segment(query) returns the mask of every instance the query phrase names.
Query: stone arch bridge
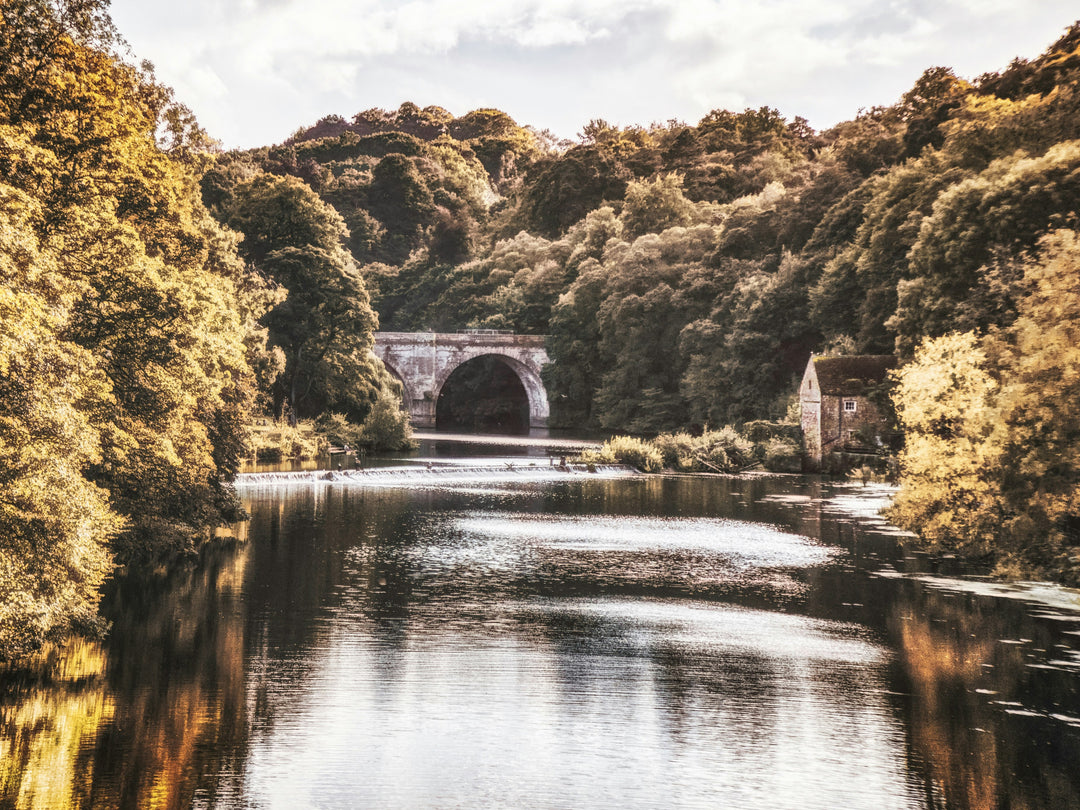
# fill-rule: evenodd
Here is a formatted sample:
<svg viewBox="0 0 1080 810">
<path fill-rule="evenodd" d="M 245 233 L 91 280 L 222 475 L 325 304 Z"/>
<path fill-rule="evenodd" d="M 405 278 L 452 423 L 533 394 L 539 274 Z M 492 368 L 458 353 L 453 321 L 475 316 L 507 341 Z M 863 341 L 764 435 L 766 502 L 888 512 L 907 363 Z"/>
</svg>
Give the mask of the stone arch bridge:
<svg viewBox="0 0 1080 810">
<path fill-rule="evenodd" d="M 435 427 L 438 398 L 448 379 L 464 363 L 480 357 L 493 356 L 511 369 L 521 382 L 528 400 L 529 427 L 540 428 L 547 426 L 549 414 L 548 397 L 540 376 L 541 367 L 549 361 L 544 345 L 545 337 L 521 335 L 494 330 L 470 330 L 461 333 L 447 334 L 430 332 L 422 333 L 376 332 L 374 351 L 390 372 L 403 383 L 405 403 L 413 426 L 420 428 Z"/>
</svg>

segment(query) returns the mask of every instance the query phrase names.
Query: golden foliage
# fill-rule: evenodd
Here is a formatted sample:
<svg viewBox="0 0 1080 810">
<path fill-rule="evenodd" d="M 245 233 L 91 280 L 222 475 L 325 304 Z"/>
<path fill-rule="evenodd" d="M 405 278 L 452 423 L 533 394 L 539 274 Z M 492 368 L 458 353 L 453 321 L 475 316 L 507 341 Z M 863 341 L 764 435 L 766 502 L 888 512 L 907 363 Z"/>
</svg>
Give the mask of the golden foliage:
<svg viewBox="0 0 1080 810">
<path fill-rule="evenodd" d="M 266 292 L 236 258 L 236 240 L 212 221 L 199 199 L 191 152 L 182 140 L 195 129 L 151 76 L 111 54 L 111 27 L 103 3 L 88 2 L 75 11 L 64 4 L 29 3 L 5 6 L 0 71 L 0 395 L 0 658 L 22 655 L 73 630 L 94 630 L 98 586 L 112 565 L 110 551 L 151 558 L 185 550 L 228 517 L 233 501 L 226 481 L 236 470 L 252 385 L 248 358 L 259 347 L 248 332 L 265 307 Z M 173 153 L 163 152 L 157 140 L 159 126 L 171 132 Z"/>
<path fill-rule="evenodd" d="M 1080 395 L 1080 243 L 1075 232 L 1058 231 L 1040 240 L 1040 254 L 1026 261 L 1017 318 L 1012 325 L 981 338 L 970 332 L 925 340 L 913 360 L 898 373 L 894 400 L 907 443 L 901 457 L 901 488 L 890 516 L 899 525 L 916 531 L 931 548 L 990 556 L 1003 568 L 1080 582 L 1080 464 L 1080 420 L 1075 405 Z"/>
</svg>

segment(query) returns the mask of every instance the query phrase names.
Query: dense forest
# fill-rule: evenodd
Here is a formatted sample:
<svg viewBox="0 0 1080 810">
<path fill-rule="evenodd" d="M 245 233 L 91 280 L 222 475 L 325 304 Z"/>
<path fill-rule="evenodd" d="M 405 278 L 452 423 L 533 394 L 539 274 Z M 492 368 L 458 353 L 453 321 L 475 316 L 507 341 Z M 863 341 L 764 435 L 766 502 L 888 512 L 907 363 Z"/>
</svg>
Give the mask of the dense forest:
<svg viewBox="0 0 1080 810">
<path fill-rule="evenodd" d="M 810 352 L 828 350 L 911 355 L 924 337 L 1007 325 L 1015 320 L 1025 261 L 1040 254 L 1040 238 L 1053 230 L 1075 228 L 1080 210 L 1080 27 L 1074 26 L 1044 54 L 968 82 L 944 67 L 930 68 L 894 106 L 872 109 L 821 133 L 774 110 L 713 111 L 693 126 L 676 121 L 622 129 L 594 119 L 571 144 L 519 124 L 498 110 L 478 110 L 456 118 L 444 109 L 404 103 L 397 111 L 367 110 L 347 119 L 332 114 L 277 146 L 220 156 L 201 181 L 206 205 L 234 228 L 256 175 L 297 178 L 340 214 L 383 330 L 497 328 L 550 335 L 549 387 L 555 423 L 645 433 L 784 415 Z"/>
<path fill-rule="evenodd" d="M 812 352 L 896 353 L 906 365 L 897 391 L 898 419 L 909 438 L 895 519 L 936 542 L 1071 581 L 1080 581 L 1071 551 L 1080 541 L 1080 424 L 1072 406 L 1080 395 L 1080 246 L 1080 24 L 1042 55 L 970 81 L 932 67 L 893 106 L 871 109 L 822 133 L 775 110 L 713 111 L 698 122 L 619 127 L 595 119 L 570 143 L 487 108 L 456 116 L 441 108 L 413 105 L 325 118 L 276 146 L 223 153 L 146 65 L 136 65 L 108 18 L 106 0 L 1 0 L 0 53 L 0 657 L 16 657 L 73 631 L 96 632 L 98 587 L 115 565 L 152 565 L 192 550 L 241 511 L 231 487 L 251 419 L 332 416 L 341 423 L 401 425 L 396 383 L 371 352 L 374 330 L 494 328 L 549 335 L 546 378 L 555 424 L 643 434 L 708 428 L 788 415 L 798 377 Z"/>
<path fill-rule="evenodd" d="M 232 487 L 253 413 L 335 407 L 360 421 L 388 403 L 399 418 L 395 384 L 370 350 L 376 319 L 357 268 L 342 244 L 347 230 L 338 214 L 301 181 L 269 175 L 251 180 L 245 202 L 230 213 L 231 228 L 220 223 L 202 201 L 200 180 L 214 164 L 211 141 L 148 66 L 133 65 L 102 0 L 3 0 L 0 33 L 0 659 L 17 658 L 73 632 L 98 633 L 99 586 L 117 564 L 152 569 L 192 554 L 217 528 L 244 516 Z"/>
</svg>

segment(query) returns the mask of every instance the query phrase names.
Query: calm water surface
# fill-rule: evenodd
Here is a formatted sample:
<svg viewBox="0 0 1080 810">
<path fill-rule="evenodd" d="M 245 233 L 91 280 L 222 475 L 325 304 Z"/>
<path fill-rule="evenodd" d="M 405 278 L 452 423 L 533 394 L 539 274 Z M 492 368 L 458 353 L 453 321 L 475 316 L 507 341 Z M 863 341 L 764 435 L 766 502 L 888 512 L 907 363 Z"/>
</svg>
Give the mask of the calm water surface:
<svg viewBox="0 0 1080 810">
<path fill-rule="evenodd" d="M 993 588 L 966 580 L 900 575 L 919 568 L 898 551 L 898 537 L 872 517 L 888 492 L 797 478 L 600 478 L 518 470 L 491 474 L 434 472 L 380 486 L 320 482 L 252 484 L 241 489 L 252 519 L 238 528 L 242 542 L 209 552 L 199 567 L 154 583 L 118 581 L 106 600 L 114 631 L 105 643 L 73 645 L 54 680 L 8 679 L 1 706 L 2 807 L 329 808 L 1067 808 L 1080 806 L 1080 604 L 1060 589 Z"/>
</svg>

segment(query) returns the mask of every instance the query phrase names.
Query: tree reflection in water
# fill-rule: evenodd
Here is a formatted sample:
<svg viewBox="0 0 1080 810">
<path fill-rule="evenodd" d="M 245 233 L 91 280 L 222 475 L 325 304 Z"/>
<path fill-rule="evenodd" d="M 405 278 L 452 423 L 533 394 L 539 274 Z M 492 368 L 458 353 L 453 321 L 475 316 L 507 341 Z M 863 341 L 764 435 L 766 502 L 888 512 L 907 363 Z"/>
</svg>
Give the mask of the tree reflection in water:
<svg viewBox="0 0 1080 810">
<path fill-rule="evenodd" d="M 246 735 L 244 676 L 244 623 L 237 605 L 249 548 L 215 547 L 196 567 L 152 583 L 117 582 L 107 597 L 106 610 L 117 618 L 106 643 L 75 641 L 42 655 L 34 673 L 8 674 L 1 710 L 2 805 L 33 810 L 61 810 L 68 808 L 188 808 L 198 794 L 212 799 L 218 792 L 218 773 L 222 762 L 242 762 Z"/>
<path fill-rule="evenodd" d="M 785 773 L 792 796 L 823 779 L 819 801 L 847 774 L 898 806 L 970 810 L 1016 807 L 1044 810 L 1080 806 L 1075 766 L 1080 757 L 1080 707 L 1072 629 L 1080 630 L 1080 612 L 1057 615 L 1022 602 L 936 589 L 921 581 L 872 575 L 898 558 L 895 537 L 873 533 L 827 509 L 828 487 L 813 481 L 653 478 L 548 488 L 402 489 L 292 488 L 259 492 L 238 543 L 214 547 L 192 568 L 152 582 L 119 579 L 104 604 L 115 625 L 105 643 L 75 642 L 43 656 L 37 672 L 5 675 L 0 700 L 0 808 L 232 807 L 287 801 L 277 792 L 286 776 L 308 786 L 305 763 L 327 772 L 326 790 L 395 790 L 401 807 L 414 797 L 393 766 L 379 770 L 383 748 L 397 734 L 397 755 L 429 776 L 432 797 L 454 780 L 460 796 L 474 795 L 458 755 L 498 758 L 518 718 L 533 741 L 498 767 L 506 796 L 525 784 L 517 766 L 550 794 L 524 793 L 542 806 L 577 775 L 581 799 L 660 783 L 670 799 L 716 789 L 729 776 L 769 772 L 755 807 L 769 806 Z M 425 726 L 406 707 L 428 708 L 439 697 L 447 748 L 405 733 Z M 343 773 L 328 754 L 327 732 L 336 732 L 337 754 L 355 766 L 368 757 L 370 770 Z M 671 782 L 675 766 L 689 768 L 701 779 Z M 548 766 L 531 761 L 536 750 L 547 751 Z"/>
<path fill-rule="evenodd" d="M 910 684 L 909 733 L 912 756 L 924 772 L 927 806 L 968 810 L 994 810 L 1005 807 L 1050 810 L 1080 806 L 1074 774 L 1080 757 L 1080 738 L 1074 725 L 1062 718 L 1062 706 L 1076 705 L 1075 675 L 1047 663 L 1061 637 L 1052 623 L 1032 616 L 1029 608 L 1005 600 L 939 590 L 914 582 L 900 582 L 889 629 L 898 640 L 901 662 Z"/>
</svg>

